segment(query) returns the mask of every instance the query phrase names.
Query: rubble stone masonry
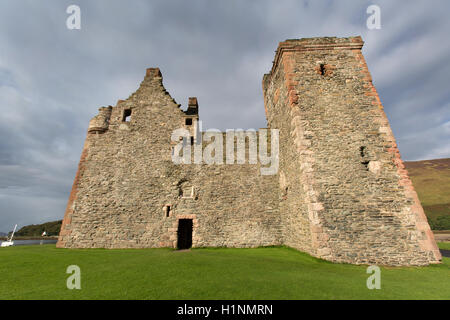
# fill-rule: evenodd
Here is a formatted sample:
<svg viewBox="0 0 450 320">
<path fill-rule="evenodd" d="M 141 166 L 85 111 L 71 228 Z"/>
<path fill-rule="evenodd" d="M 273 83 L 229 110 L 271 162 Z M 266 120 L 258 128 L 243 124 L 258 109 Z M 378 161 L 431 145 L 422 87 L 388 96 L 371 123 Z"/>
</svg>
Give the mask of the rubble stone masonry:
<svg viewBox="0 0 450 320">
<path fill-rule="evenodd" d="M 279 44 L 271 72 L 263 77 L 263 90 L 268 129 L 280 129 L 279 172 L 274 175 L 260 175 L 260 164 L 174 164 L 171 159 L 172 148 L 171 135 L 175 129 L 185 128 L 194 134 L 193 128 L 199 119 L 197 98 L 190 98 L 188 109 L 184 112 L 164 88 L 160 71 L 156 68 L 149 69 L 138 90 L 126 100 L 119 101 L 115 107 L 103 107 L 91 121 L 66 211 L 57 246 L 69 248 L 128 248 L 177 247 L 178 219 L 193 219 L 192 247 L 252 247 L 284 244 L 320 258 L 336 262 L 405 266 L 438 263 L 441 257 L 425 215 L 403 164 L 387 119 L 361 52 L 363 42 L 360 37 L 344 38 L 315 38 L 284 41 Z"/>
</svg>

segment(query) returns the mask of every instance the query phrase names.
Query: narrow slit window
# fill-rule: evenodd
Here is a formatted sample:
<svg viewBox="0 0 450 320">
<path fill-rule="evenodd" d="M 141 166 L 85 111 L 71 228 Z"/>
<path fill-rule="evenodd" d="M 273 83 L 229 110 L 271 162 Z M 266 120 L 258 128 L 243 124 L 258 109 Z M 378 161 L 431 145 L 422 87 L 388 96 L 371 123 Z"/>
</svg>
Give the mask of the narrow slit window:
<svg viewBox="0 0 450 320">
<path fill-rule="evenodd" d="M 326 69 L 324 64 L 320 64 L 320 73 L 323 77 L 325 75 Z"/>
<path fill-rule="evenodd" d="M 359 151 L 360 151 L 361 162 L 364 166 L 366 170 L 369 170 L 368 165 L 370 161 L 368 160 L 367 155 L 367 151 L 365 146 L 361 146 Z"/>
<path fill-rule="evenodd" d="M 131 113 L 132 113 L 131 109 L 125 109 L 123 114 L 123 118 L 122 121 L 125 122 L 130 122 L 131 120 Z"/>
<path fill-rule="evenodd" d="M 361 158 L 364 158 L 366 155 L 366 148 L 365 146 L 361 146 L 360 149 L 360 154 Z"/>
</svg>

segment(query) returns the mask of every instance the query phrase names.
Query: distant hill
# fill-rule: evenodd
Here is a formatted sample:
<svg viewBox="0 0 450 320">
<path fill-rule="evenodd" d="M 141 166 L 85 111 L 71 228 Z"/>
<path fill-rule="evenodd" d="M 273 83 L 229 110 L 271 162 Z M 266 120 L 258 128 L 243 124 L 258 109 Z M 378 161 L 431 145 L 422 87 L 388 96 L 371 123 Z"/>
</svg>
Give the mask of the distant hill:
<svg viewBox="0 0 450 320">
<path fill-rule="evenodd" d="M 62 220 L 58 220 L 58 221 L 49 222 L 37 225 L 31 225 L 25 226 L 18 230 L 15 235 L 18 236 L 41 236 L 44 231 L 47 232 L 47 235 L 52 236 L 56 236 L 59 234 L 62 222 Z"/>
<path fill-rule="evenodd" d="M 430 225 L 433 230 L 450 230 L 450 158 L 445 159 L 427 160 L 420 161 L 405 162 L 405 166 L 407 170 L 427 216 Z"/>
</svg>

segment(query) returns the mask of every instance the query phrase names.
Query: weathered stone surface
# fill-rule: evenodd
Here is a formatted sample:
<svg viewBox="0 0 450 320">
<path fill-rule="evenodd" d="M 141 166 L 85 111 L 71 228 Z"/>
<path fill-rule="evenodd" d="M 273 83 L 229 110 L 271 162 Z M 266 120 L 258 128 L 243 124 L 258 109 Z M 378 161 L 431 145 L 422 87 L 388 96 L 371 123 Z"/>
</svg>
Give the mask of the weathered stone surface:
<svg viewBox="0 0 450 320">
<path fill-rule="evenodd" d="M 360 37 L 345 38 L 319 38 L 290 40 L 280 43 L 271 73 L 264 76 L 263 83 L 266 113 L 269 127 L 280 129 L 280 170 L 286 195 L 281 199 L 279 208 L 283 227 L 283 242 L 288 245 L 330 261 L 362 264 L 409 265 L 422 265 L 438 262 L 441 257 L 416 194 L 402 162 L 387 119 L 361 52 L 363 42 Z"/>
<path fill-rule="evenodd" d="M 67 207 L 57 246 L 71 248 L 121 248 L 176 247 L 178 219 L 193 219 L 193 247 L 211 246 L 248 247 L 285 244 L 324 259 L 339 262 L 396 265 L 425 265 L 438 262 L 441 258 L 425 216 L 400 157 L 393 135 L 361 53 L 362 41 L 360 37 L 346 38 L 319 38 L 290 40 L 280 43 L 271 72 L 263 77 L 263 89 L 268 127 L 280 130 L 280 168 L 277 175 L 265 176 L 260 174 L 260 164 L 175 165 L 171 160 L 173 130 L 184 127 L 194 136 L 193 128 L 198 120 L 198 101 L 190 97 L 188 109 L 183 112 L 163 87 L 161 72 L 156 68 L 148 69 L 140 88 L 126 100 L 120 100 L 115 107 L 101 108 L 98 115 L 92 119 Z"/>
<path fill-rule="evenodd" d="M 210 246 L 249 247 L 282 244 L 278 206 L 278 176 L 261 176 L 258 165 L 245 164 L 241 165 L 174 165 L 171 160 L 172 144 L 170 140 L 172 131 L 181 127 L 186 127 L 185 117 L 193 118 L 192 128 L 198 118 L 196 98 L 190 98 L 188 111 L 183 112 L 163 87 L 161 73 L 156 69 L 149 69 L 139 89 L 127 101 L 120 101 L 111 111 L 107 130 L 89 130 L 58 243 L 59 247 L 78 247 L 134 248 L 176 246 L 178 219 L 193 218 L 193 247 Z M 91 122 L 96 129 L 106 122 L 97 115 Z M 131 109 L 131 121 L 123 121 L 124 110 Z M 193 187 L 195 197 L 182 196 L 183 190 L 191 191 Z M 166 218 L 167 206 L 171 206 L 170 215 Z"/>
</svg>

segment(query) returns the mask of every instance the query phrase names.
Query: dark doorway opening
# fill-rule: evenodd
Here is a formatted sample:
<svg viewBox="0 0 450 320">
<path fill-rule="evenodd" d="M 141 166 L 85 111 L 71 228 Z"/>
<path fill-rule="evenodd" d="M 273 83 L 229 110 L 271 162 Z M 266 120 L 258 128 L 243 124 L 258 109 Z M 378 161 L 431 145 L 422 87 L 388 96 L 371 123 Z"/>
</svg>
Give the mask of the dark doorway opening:
<svg viewBox="0 0 450 320">
<path fill-rule="evenodd" d="M 187 249 L 191 248 L 192 244 L 192 234 L 193 226 L 192 219 L 179 219 L 178 226 L 178 239 L 177 248 L 180 249 Z"/>
</svg>

